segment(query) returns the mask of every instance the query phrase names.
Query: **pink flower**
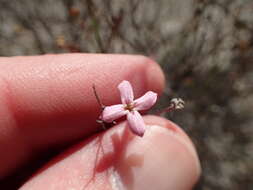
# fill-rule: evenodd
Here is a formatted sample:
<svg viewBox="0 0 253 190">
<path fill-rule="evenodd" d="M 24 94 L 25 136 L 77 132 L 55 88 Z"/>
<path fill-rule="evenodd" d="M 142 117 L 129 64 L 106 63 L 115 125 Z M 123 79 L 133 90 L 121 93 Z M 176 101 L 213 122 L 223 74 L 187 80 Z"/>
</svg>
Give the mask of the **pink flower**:
<svg viewBox="0 0 253 190">
<path fill-rule="evenodd" d="M 135 100 L 134 99 L 133 90 L 131 84 L 127 81 L 122 81 L 118 86 L 119 92 L 120 90 L 121 100 L 122 104 L 119 104 L 110 106 L 106 106 L 103 111 L 101 117 L 102 120 L 109 123 L 125 115 L 127 116 L 127 121 L 130 128 L 133 133 L 139 136 L 143 136 L 145 131 L 145 126 L 146 128 L 144 121 L 142 117 L 138 111 L 142 110 L 146 110 L 153 106 L 157 99 L 157 94 L 151 91 L 149 91 L 146 93 L 141 97 Z"/>
</svg>

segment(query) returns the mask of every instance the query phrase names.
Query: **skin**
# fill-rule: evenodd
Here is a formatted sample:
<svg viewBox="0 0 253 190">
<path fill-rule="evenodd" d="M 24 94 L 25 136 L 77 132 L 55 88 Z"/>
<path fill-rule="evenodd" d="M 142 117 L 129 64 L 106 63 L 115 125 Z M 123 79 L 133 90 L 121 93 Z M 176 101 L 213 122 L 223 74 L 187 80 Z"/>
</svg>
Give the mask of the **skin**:
<svg viewBox="0 0 253 190">
<path fill-rule="evenodd" d="M 23 172 L 35 161 L 43 158 L 51 149 L 62 147 L 75 143 L 75 145 L 54 158 L 22 183 L 21 190 L 40 189 L 78 189 L 101 189 L 105 190 L 124 189 L 158 189 L 188 190 L 193 187 L 200 175 L 200 164 L 194 146 L 188 137 L 178 126 L 163 118 L 155 116 L 144 116 L 144 120 L 147 125 L 147 130 L 143 138 L 132 135 L 124 121 L 105 131 L 101 131 L 101 125 L 95 122 L 101 111 L 92 91 L 92 87 L 94 83 L 102 102 L 106 105 L 121 103 L 117 86 L 122 80 L 129 80 L 133 86 L 135 97 L 139 97 L 149 90 L 161 94 L 164 87 L 164 76 L 158 64 L 144 56 L 118 55 L 79 54 L 65 54 L 63 55 L 52 55 L 4 58 L 0 58 L 0 179 L 5 180 L 8 176 Z"/>
</svg>

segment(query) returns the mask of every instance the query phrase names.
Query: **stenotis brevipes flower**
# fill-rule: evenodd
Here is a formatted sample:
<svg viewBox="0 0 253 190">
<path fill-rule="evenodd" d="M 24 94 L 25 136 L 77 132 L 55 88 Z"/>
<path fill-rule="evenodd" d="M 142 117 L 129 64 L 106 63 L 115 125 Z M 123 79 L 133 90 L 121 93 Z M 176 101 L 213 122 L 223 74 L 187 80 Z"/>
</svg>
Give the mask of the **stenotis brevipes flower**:
<svg viewBox="0 0 253 190">
<path fill-rule="evenodd" d="M 146 126 L 143 119 L 141 115 L 138 111 L 145 110 L 146 110 L 152 107 L 155 103 L 157 99 L 157 94 L 151 91 L 146 92 L 144 95 L 139 98 L 134 100 L 133 90 L 131 84 L 127 81 L 123 80 L 118 86 L 118 88 L 120 92 L 121 100 L 122 104 L 118 104 L 110 106 L 106 106 L 103 111 L 100 118 L 102 119 L 102 121 L 110 123 L 119 118 L 125 115 L 127 116 L 127 121 L 130 128 L 133 133 L 137 135 L 142 137 L 144 135 Z"/>
</svg>

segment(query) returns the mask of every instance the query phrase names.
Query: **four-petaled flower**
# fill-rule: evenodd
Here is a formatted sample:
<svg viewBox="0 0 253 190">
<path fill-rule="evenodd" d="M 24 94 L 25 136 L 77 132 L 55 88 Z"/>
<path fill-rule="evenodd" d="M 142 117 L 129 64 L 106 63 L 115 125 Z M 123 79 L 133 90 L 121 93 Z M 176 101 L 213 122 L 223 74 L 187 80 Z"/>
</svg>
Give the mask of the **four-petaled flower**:
<svg viewBox="0 0 253 190">
<path fill-rule="evenodd" d="M 134 99 L 133 90 L 131 84 L 127 81 L 122 81 L 118 86 L 118 88 L 120 92 L 121 100 L 122 104 L 119 104 L 110 106 L 106 106 L 103 111 L 101 117 L 102 120 L 109 123 L 125 115 L 127 116 L 127 121 L 130 128 L 133 133 L 139 136 L 143 136 L 146 128 L 144 121 L 142 117 L 138 111 L 142 110 L 146 110 L 153 106 L 155 103 L 157 99 L 157 94 L 151 91 L 149 91 L 146 93 L 141 97 L 135 100 Z"/>
</svg>

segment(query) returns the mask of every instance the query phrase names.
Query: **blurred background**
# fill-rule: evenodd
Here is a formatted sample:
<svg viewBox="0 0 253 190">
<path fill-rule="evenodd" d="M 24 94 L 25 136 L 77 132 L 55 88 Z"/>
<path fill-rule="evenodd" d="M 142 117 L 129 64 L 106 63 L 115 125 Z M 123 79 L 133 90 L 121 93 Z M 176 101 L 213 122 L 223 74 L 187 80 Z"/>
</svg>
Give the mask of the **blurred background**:
<svg viewBox="0 0 253 190">
<path fill-rule="evenodd" d="M 169 99 L 173 97 L 182 97 L 186 102 L 186 109 L 165 116 L 181 126 L 191 137 L 197 148 L 203 170 L 202 176 L 194 190 L 253 190 L 253 184 L 253 92 L 253 0 L 247 0 L 95 0 L 0 0 L 0 56 L 29 55 L 51 53 L 80 52 L 115 53 L 141 54 L 151 57 L 159 63 L 165 72 L 168 81 L 165 94 L 160 103 L 161 108 L 168 104 Z"/>
</svg>

